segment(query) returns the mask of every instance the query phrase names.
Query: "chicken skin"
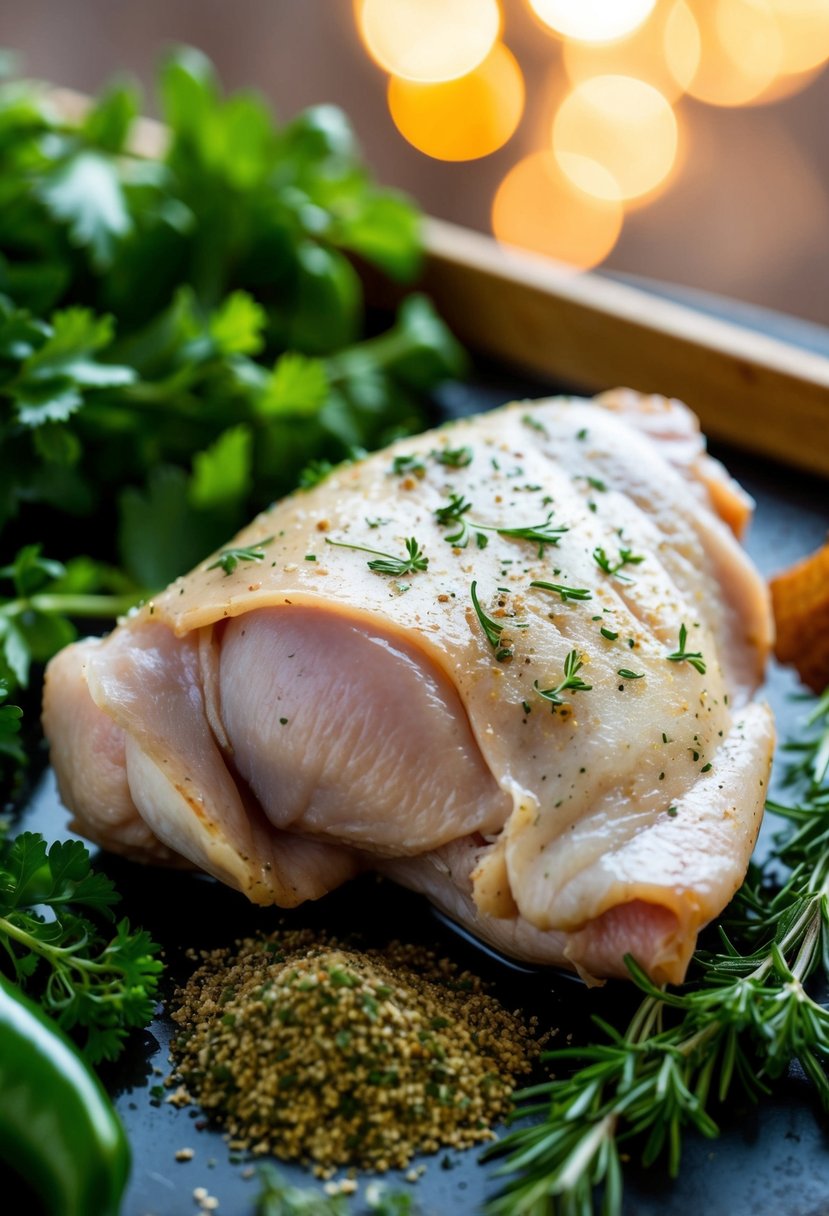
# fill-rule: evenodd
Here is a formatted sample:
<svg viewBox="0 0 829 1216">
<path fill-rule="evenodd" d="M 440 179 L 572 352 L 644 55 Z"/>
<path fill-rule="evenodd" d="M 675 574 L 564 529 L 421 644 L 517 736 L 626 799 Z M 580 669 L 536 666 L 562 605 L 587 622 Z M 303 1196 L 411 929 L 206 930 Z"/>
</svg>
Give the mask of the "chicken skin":
<svg viewBox="0 0 829 1216">
<path fill-rule="evenodd" d="M 631 953 L 656 981 L 681 981 L 700 929 L 723 909 L 743 879 L 761 820 L 774 740 L 770 710 L 754 698 L 772 638 L 766 588 L 735 537 L 749 517 L 751 502 L 706 451 L 694 416 L 679 403 L 618 391 L 591 402 L 569 398 L 516 404 L 393 445 L 276 504 L 212 557 L 121 624 L 107 639 L 78 642 L 54 658 L 47 673 L 44 721 L 61 793 L 79 832 L 137 860 L 196 865 L 262 904 L 292 906 L 323 894 L 365 869 L 375 869 L 424 894 L 473 932 L 514 957 L 571 967 L 588 979 L 626 974 L 624 955 Z"/>
</svg>

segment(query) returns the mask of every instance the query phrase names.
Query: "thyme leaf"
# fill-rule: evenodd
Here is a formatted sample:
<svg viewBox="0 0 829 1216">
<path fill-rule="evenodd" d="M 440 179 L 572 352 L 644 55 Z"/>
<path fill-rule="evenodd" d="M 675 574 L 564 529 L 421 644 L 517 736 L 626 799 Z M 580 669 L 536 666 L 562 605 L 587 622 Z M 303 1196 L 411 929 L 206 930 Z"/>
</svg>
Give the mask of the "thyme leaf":
<svg viewBox="0 0 829 1216">
<path fill-rule="evenodd" d="M 500 662 L 511 659 L 514 654 L 512 646 L 502 643 L 502 634 L 505 628 L 516 629 L 524 629 L 528 627 L 527 623 L 510 620 L 505 624 L 488 616 L 480 605 L 477 594 L 477 582 L 473 581 L 470 587 L 470 595 L 477 618 L 487 640 L 496 653 L 495 657 Z"/>
<path fill-rule="evenodd" d="M 562 601 L 574 600 L 581 601 L 592 599 L 592 594 L 589 589 L 581 588 L 574 588 L 561 584 L 543 581 L 534 581 L 530 583 L 531 587 L 549 591 L 559 594 Z"/>
<path fill-rule="evenodd" d="M 211 570 L 221 568 L 227 577 L 233 573 L 241 561 L 251 561 L 258 562 L 264 560 L 265 555 L 263 550 L 265 546 L 273 542 L 275 537 L 271 536 L 255 544 L 247 547 L 232 547 L 222 550 L 215 561 L 207 566 L 206 570 Z"/>
<path fill-rule="evenodd" d="M 414 537 L 405 540 L 406 557 L 402 558 L 367 546 L 332 540 L 326 536 L 326 543 L 333 546 L 373 554 L 375 559 L 367 562 L 369 569 L 376 573 L 398 577 L 427 570 L 429 561 Z"/>
<path fill-rule="evenodd" d="M 550 703 L 552 712 L 559 706 L 565 703 L 562 693 L 569 691 L 588 691 L 592 689 L 592 685 L 585 683 L 577 674 L 583 665 L 583 660 L 578 650 L 574 649 L 567 654 L 564 663 L 564 678 L 556 686 L 543 690 L 536 679 L 534 687 L 539 696 Z"/>
<path fill-rule="evenodd" d="M 616 576 L 620 581 L 633 582 L 629 576 L 619 573 L 625 566 L 639 564 L 645 560 L 644 556 L 635 554 L 632 550 L 624 547 L 620 548 L 618 557 L 615 562 L 609 557 L 603 547 L 597 546 L 593 551 L 594 559 L 602 571 L 610 576 Z"/>
<path fill-rule="evenodd" d="M 679 631 L 679 648 L 665 656 L 668 661 L 675 662 L 687 661 L 698 672 L 704 675 L 707 669 L 706 664 L 701 652 L 690 652 L 685 649 L 687 638 L 687 629 L 683 623 Z"/>
</svg>

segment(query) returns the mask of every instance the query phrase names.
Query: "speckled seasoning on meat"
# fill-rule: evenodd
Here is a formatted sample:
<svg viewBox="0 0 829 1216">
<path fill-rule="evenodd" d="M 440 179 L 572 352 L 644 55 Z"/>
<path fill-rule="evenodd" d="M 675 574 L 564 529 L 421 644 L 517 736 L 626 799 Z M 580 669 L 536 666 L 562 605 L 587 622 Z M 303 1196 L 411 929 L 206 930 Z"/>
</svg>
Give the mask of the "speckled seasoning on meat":
<svg viewBox="0 0 829 1216">
<path fill-rule="evenodd" d="M 588 978 L 624 974 L 624 954 L 631 951 L 656 980 L 681 980 L 700 929 L 724 907 L 742 881 L 762 813 L 773 742 L 771 712 L 754 698 L 771 640 L 770 612 L 764 585 L 736 539 L 750 512 L 750 501 L 705 450 L 694 416 L 678 403 L 619 391 L 594 402 L 570 399 L 518 404 L 395 444 L 276 505 L 103 641 L 82 641 L 54 659 L 47 676 L 44 719 L 62 795 L 79 831 L 138 860 L 193 863 L 263 904 L 290 906 L 319 897 L 366 868 L 377 869 L 427 896 L 475 932 L 513 956 L 574 967 Z"/>
</svg>

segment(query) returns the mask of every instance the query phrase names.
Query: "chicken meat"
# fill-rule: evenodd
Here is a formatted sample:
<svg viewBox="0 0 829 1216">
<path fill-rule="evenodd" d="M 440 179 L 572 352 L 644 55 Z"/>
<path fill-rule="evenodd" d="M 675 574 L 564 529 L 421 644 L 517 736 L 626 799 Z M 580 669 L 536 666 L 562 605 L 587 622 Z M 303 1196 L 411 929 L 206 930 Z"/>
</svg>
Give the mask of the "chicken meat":
<svg viewBox="0 0 829 1216">
<path fill-rule="evenodd" d="M 261 904 L 297 906 L 372 868 L 420 892 L 483 939 L 516 958 L 571 967 L 588 979 L 625 974 L 624 956 L 630 952 L 656 981 L 681 981 L 700 929 L 723 909 L 743 879 L 762 816 L 775 733 L 769 708 L 754 699 L 772 637 L 766 587 L 738 542 L 752 503 L 705 450 L 695 417 L 680 403 L 619 390 L 591 402 L 571 398 L 516 404 L 412 438 L 350 465 L 268 509 L 221 551 L 123 621 L 108 638 L 81 641 L 58 654 L 47 671 L 44 719 L 59 787 L 77 830 L 106 847 L 145 862 L 196 865 Z"/>
</svg>

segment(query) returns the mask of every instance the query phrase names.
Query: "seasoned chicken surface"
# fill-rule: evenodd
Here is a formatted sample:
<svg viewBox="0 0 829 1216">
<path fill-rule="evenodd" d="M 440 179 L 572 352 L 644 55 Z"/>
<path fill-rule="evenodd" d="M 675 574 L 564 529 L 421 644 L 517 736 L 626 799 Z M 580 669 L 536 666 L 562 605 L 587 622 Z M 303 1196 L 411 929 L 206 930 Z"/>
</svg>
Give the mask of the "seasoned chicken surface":
<svg viewBox="0 0 829 1216">
<path fill-rule="evenodd" d="M 394 445 L 273 506 L 216 555 L 148 604 L 104 641 L 84 641 L 59 654 L 47 672 L 44 719 L 60 787 L 77 829 L 109 848 L 149 861 L 193 863 L 263 904 L 290 906 L 321 895 L 367 867 L 377 869 L 427 896 L 481 937 L 518 958 L 568 965 L 589 978 L 623 974 L 628 951 L 658 980 L 681 981 L 700 929 L 722 909 L 740 885 L 759 828 L 774 741 L 768 707 L 752 700 L 770 644 L 770 614 L 764 585 L 735 538 L 749 517 L 750 501 L 706 453 L 695 419 L 681 404 L 619 391 L 592 402 L 568 399 L 516 404 Z"/>
</svg>

